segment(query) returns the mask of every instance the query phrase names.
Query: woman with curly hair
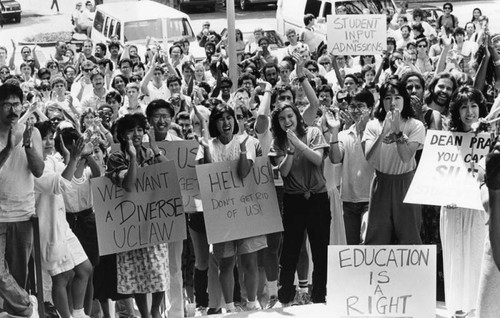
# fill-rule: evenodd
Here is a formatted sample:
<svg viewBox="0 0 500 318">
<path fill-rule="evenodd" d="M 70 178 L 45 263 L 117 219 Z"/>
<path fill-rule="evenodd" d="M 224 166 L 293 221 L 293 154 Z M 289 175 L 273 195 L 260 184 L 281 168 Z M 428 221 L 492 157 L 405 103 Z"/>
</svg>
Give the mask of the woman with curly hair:
<svg viewBox="0 0 500 318">
<path fill-rule="evenodd" d="M 476 300 L 478 296 L 480 273 L 486 230 L 486 215 L 484 211 L 455 207 L 451 201 L 450 205 L 441 207 L 440 220 L 440 229 L 443 251 L 445 292 L 446 306 L 450 315 L 469 314 L 476 310 Z M 486 101 L 482 93 L 478 90 L 469 86 L 462 86 L 456 90 L 452 96 L 450 106 L 450 131 L 465 133 L 473 133 L 472 125 L 478 121 L 478 119 L 487 116 Z"/>
<path fill-rule="evenodd" d="M 325 303 L 327 270 L 327 248 L 329 243 L 331 214 L 326 182 L 324 175 L 324 160 L 328 154 L 329 146 L 319 128 L 314 126 L 307 127 L 303 118 L 296 106 L 285 101 L 272 112 L 271 122 L 274 138 L 269 155 L 272 164 L 279 168 L 284 184 L 283 211 L 283 248 L 280 260 L 281 270 L 279 280 L 281 287 L 278 292 L 278 299 L 283 305 L 287 305 L 293 301 L 295 295 L 294 278 L 306 230 L 310 242 L 314 266 L 313 277 L 313 288 L 311 298 L 314 303 Z"/>
</svg>

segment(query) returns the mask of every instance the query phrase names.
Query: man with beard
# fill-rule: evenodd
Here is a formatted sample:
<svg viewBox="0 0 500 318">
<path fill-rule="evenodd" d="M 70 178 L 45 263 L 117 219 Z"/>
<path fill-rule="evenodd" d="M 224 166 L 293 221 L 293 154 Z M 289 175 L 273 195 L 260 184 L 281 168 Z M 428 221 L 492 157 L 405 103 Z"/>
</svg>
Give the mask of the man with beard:
<svg viewBox="0 0 500 318">
<path fill-rule="evenodd" d="M 425 104 L 432 109 L 439 111 L 443 117 L 443 119 L 447 118 L 449 111 L 449 104 L 452 94 L 457 87 L 456 79 L 449 73 L 440 73 L 434 77 L 428 88 L 430 93 L 425 99 Z M 445 129 L 447 126 L 447 122 L 443 121 L 443 125 Z"/>
<path fill-rule="evenodd" d="M 272 63 L 267 63 L 262 69 L 262 73 L 264 76 L 265 81 L 269 82 L 272 86 L 274 88 L 279 79 L 279 75 L 280 71 L 279 68 L 276 64 Z"/>
<path fill-rule="evenodd" d="M 27 124 L 25 129 L 17 122 L 22 111 L 23 93 L 20 87 L 10 84 L 5 84 L 0 87 L 0 149 L 0 211 L 0 294 L 3 300 L 3 308 L 9 316 L 26 317 L 38 317 L 38 310 L 36 297 L 28 294 L 24 289 L 27 283 L 28 273 L 27 269 L 32 250 L 33 240 L 33 230 L 30 218 L 35 215 L 34 177 L 38 178 L 42 175 L 44 168 L 42 153 L 42 140 L 38 130 Z"/>
<path fill-rule="evenodd" d="M 182 259 L 183 241 L 168 242 L 170 282 L 168 297 L 171 305 L 167 315 L 169 317 L 184 317 L 183 308 L 184 302 L 182 298 L 183 293 L 182 264 Z M 164 100 L 159 99 L 150 102 L 146 109 L 146 115 L 150 124 L 154 129 L 154 135 L 155 141 L 168 141 L 183 140 L 169 133 L 170 126 L 174 117 L 174 109 L 171 104 Z M 170 154 L 164 154 L 168 157 Z M 170 156 L 169 159 L 175 159 Z"/>
</svg>

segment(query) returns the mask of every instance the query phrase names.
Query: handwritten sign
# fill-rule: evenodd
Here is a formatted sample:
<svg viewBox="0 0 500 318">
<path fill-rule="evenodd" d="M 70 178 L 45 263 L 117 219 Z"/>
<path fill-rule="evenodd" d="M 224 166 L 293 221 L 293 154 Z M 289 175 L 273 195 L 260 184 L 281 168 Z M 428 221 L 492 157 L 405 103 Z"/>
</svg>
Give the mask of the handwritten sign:
<svg viewBox="0 0 500 318">
<path fill-rule="evenodd" d="M 208 241 L 211 244 L 223 242 L 276 232 L 283 231 L 282 223 L 278 205 L 276 192 L 273 180 L 273 173 L 272 168 L 267 158 L 257 158 L 249 174 L 243 179 L 239 178 L 237 172 L 237 160 L 210 164 L 198 165 L 196 169 L 201 190 Z"/>
<path fill-rule="evenodd" d="M 175 141 L 162 141 L 156 142 L 159 148 L 169 160 L 173 160 L 175 162 L 179 184 L 181 191 L 185 212 L 203 211 L 203 210 L 198 181 L 195 168 L 196 163 L 195 160 L 199 147 L 199 143 L 195 140 L 179 140 Z M 120 150 L 120 144 L 113 144 L 111 148 L 113 152 Z M 149 143 L 142 143 L 147 148 L 149 148 Z"/>
<path fill-rule="evenodd" d="M 480 193 L 479 184 L 477 180 L 478 163 L 489 151 L 491 142 L 488 134 L 484 133 L 476 136 L 470 133 L 462 133 L 428 130 L 421 159 L 415 175 L 405 198 L 404 203 L 410 203 L 443 206 L 454 204 L 458 207 L 483 210 Z"/>
<path fill-rule="evenodd" d="M 344 317 L 423 317 L 427 318 L 436 317 L 435 307 L 436 283 L 436 245 L 358 246 L 341 246 L 329 245 L 328 250 L 328 277 L 327 288 L 328 292 L 327 305 L 332 313 L 329 317 L 337 318 Z"/>
<path fill-rule="evenodd" d="M 387 46 L 386 39 L 386 15 L 381 15 L 369 14 L 367 15 L 330 15 L 327 19 L 327 47 L 333 55 L 364 55 L 381 54 L 384 49 L 385 51 Z"/>
<path fill-rule="evenodd" d="M 132 250 L 168 242 L 184 240 L 187 236 L 185 219 L 182 200 L 174 161 L 167 162 L 138 169 L 134 188 L 132 192 L 127 192 L 114 184 L 106 177 L 92 179 L 91 183 L 95 207 L 99 249 L 100 255 L 104 255 Z"/>
</svg>

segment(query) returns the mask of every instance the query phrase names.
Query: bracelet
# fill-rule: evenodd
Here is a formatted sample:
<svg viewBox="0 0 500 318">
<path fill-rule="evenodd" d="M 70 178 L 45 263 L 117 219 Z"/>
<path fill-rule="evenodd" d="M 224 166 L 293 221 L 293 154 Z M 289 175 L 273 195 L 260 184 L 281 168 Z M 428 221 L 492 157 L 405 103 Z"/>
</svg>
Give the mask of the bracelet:
<svg viewBox="0 0 500 318">
<path fill-rule="evenodd" d="M 338 144 L 338 141 L 331 141 L 330 144 Z"/>
<path fill-rule="evenodd" d="M 264 93 L 272 93 L 272 91 L 270 90 L 264 90 Z"/>
<path fill-rule="evenodd" d="M 500 66 L 500 59 L 499 59 L 495 61 L 493 61 L 493 65 L 496 66 Z"/>
<path fill-rule="evenodd" d="M 247 153 L 247 151 L 242 151 L 241 150 L 240 155 L 243 155 Z"/>
<path fill-rule="evenodd" d="M 397 133 L 396 143 L 400 144 L 404 144 L 407 143 L 408 139 L 408 137 L 404 134 L 401 132 L 398 135 Z"/>
<path fill-rule="evenodd" d="M 330 131 L 327 129 L 323 131 L 323 134 L 325 134 Z"/>
<path fill-rule="evenodd" d="M 306 78 L 306 76 L 302 76 L 298 78 L 299 83 L 302 83 Z"/>
</svg>

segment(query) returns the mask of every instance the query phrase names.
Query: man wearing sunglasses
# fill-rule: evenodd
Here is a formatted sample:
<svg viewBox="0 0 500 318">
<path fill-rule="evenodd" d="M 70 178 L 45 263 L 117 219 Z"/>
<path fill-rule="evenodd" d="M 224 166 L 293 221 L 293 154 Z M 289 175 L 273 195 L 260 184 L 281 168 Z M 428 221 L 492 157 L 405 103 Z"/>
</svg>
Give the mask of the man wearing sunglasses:
<svg viewBox="0 0 500 318">
<path fill-rule="evenodd" d="M 439 33 L 442 27 L 444 26 L 448 34 L 452 33 L 459 24 L 458 18 L 454 15 L 452 14 L 453 8 L 453 4 L 448 2 L 443 5 L 443 15 L 439 17 L 437 21 L 436 28 L 437 33 Z"/>
<path fill-rule="evenodd" d="M 9 316 L 26 317 L 38 317 L 37 300 L 23 289 L 27 282 L 27 269 L 33 245 L 33 228 L 30 220 L 35 214 L 34 178 L 42 175 L 44 168 L 42 153 L 42 141 L 39 131 L 31 126 L 18 124 L 19 117 L 22 111 L 23 93 L 20 87 L 10 84 L 5 84 L 0 87 L 0 227 L 0 294 L 3 300 L 3 308 Z"/>
</svg>

